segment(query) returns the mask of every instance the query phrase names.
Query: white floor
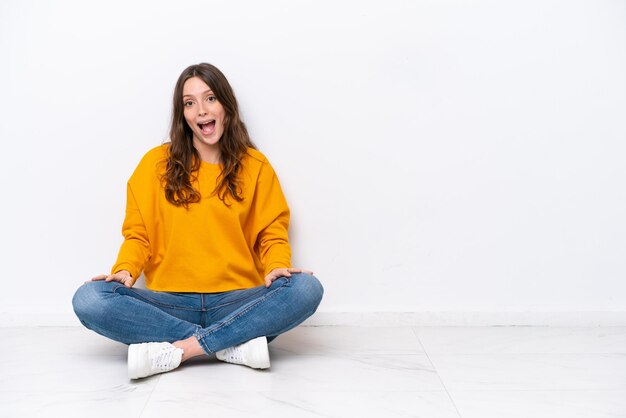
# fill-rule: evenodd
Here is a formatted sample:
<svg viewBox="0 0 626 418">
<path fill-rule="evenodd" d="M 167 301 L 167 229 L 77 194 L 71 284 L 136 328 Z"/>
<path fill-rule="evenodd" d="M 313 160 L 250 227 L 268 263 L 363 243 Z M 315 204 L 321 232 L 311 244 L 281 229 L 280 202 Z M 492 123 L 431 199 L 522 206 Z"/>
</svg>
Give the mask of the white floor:
<svg viewBox="0 0 626 418">
<path fill-rule="evenodd" d="M 177 416 L 230 417 L 404 417 L 523 418 L 626 417 L 626 327 L 588 328 L 510 327 L 459 328 L 447 327 L 426 328 L 332 327 L 299 327 L 281 336 L 270 344 L 271 370 L 262 371 L 220 362 L 213 358 L 193 360 L 173 372 L 131 382 L 126 377 L 126 346 L 108 340 L 80 327 L 2 328 L 0 391 L 0 417 L 168 417 Z"/>
</svg>

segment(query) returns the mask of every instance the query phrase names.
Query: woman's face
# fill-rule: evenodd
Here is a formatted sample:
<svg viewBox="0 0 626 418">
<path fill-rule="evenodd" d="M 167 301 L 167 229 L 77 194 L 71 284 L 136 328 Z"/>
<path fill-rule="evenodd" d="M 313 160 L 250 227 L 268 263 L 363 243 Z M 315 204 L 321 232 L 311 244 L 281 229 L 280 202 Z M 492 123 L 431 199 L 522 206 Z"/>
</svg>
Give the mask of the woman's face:
<svg viewBox="0 0 626 418">
<path fill-rule="evenodd" d="M 185 82 L 183 86 L 183 101 L 184 117 L 193 134 L 193 138 L 194 146 L 198 149 L 217 145 L 224 131 L 224 124 L 225 111 L 223 107 L 219 102 L 209 86 L 201 79 L 197 77 L 192 77 Z"/>
</svg>

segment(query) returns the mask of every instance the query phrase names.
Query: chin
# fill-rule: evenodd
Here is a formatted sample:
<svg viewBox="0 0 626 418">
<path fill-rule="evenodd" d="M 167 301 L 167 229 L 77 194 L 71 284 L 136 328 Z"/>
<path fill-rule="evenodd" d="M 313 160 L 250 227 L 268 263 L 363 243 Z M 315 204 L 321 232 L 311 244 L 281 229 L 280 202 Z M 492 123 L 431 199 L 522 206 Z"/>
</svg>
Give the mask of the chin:
<svg viewBox="0 0 626 418">
<path fill-rule="evenodd" d="M 220 137 L 219 137 L 216 139 L 212 138 L 200 137 L 198 138 L 200 142 L 206 145 L 215 145 L 219 143 Z"/>
</svg>

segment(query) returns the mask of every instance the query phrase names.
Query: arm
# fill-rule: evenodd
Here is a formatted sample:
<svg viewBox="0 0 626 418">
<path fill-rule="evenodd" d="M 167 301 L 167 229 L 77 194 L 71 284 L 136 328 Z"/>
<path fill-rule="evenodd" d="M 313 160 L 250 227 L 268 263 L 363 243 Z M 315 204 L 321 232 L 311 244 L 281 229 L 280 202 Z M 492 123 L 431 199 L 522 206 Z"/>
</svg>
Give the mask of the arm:
<svg viewBox="0 0 626 418">
<path fill-rule="evenodd" d="M 291 268 L 291 250 L 288 239 L 288 232 L 290 217 L 290 212 L 278 179 L 269 162 L 265 161 L 260 171 L 255 191 L 253 210 L 255 229 L 259 230 L 254 248 L 264 267 L 264 275 L 266 276 L 275 268 Z"/>
<path fill-rule="evenodd" d="M 264 266 L 264 280 L 266 288 L 270 287 L 273 281 L 281 277 L 291 277 L 291 273 L 304 273 L 312 275 L 313 271 L 291 267 L 291 251 L 288 239 L 288 232 L 290 217 L 290 213 L 276 174 L 268 162 L 262 168 L 257 187 L 256 202 L 255 207 L 257 219 L 263 219 L 262 225 L 267 225 L 258 235 L 255 247 Z"/>
<path fill-rule="evenodd" d="M 127 192 L 126 213 L 122 228 L 122 232 L 124 240 L 119 251 L 117 260 L 111 271 L 112 274 L 125 270 L 131 275 L 134 283 L 144 269 L 146 263 L 151 256 L 147 231 L 133 192 L 129 182 L 127 185 Z"/>
</svg>

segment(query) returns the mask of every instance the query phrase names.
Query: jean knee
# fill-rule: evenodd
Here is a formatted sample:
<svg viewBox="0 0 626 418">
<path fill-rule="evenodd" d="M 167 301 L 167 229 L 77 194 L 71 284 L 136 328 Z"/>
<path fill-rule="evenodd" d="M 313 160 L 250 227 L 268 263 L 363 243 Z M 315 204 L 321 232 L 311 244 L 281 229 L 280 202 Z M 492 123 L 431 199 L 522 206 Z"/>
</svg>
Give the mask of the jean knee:
<svg viewBox="0 0 626 418">
<path fill-rule="evenodd" d="M 111 287 L 109 283 L 97 281 L 92 282 L 87 282 L 78 288 L 72 299 L 72 303 L 73 309 L 78 318 L 84 323 L 89 320 L 89 318 L 103 314 L 102 304 L 101 302 L 104 296 Z"/>
<path fill-rule="evenodd" d="M 292 283 L 292 287 L 298 288 L 298 294 L 305 304 L 309 306 L 314 310 L 318 307 L 322 299 L 324 293 L 324 289 L 320 281 L 313 275 L 305 273 L 292 273 L 291 279 Z"/>
</svg>

